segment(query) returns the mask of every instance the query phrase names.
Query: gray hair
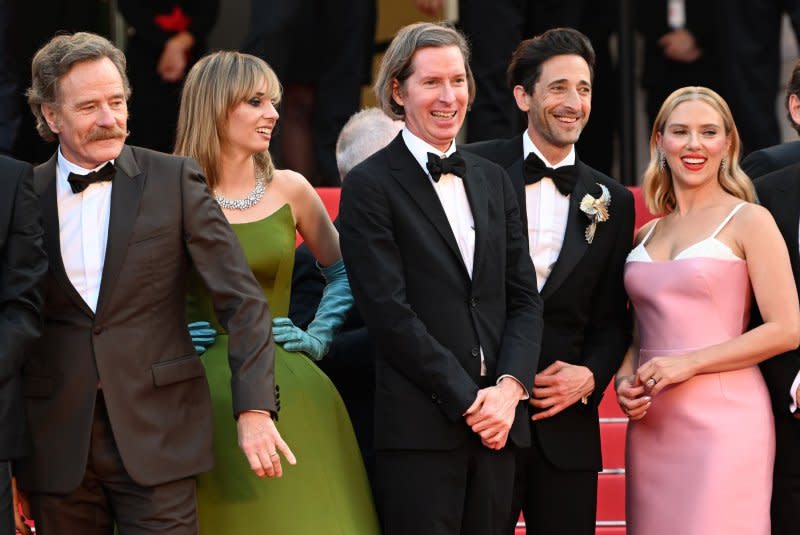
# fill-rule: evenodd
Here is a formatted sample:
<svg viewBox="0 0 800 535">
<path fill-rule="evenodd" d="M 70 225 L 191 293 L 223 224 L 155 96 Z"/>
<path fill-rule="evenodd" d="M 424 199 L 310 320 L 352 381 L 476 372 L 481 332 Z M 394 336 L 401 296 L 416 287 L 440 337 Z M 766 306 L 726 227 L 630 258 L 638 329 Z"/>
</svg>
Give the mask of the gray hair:
<svg viewBox="0 0 800 535">
<path fill-rule="evenodd" d="M 32 62 L 32 85 L 26 92 L 29 105 L 36 119 L 36 129 L 45 141 L 53 141 L 57 138 L 47 123 L 41 110 L 42 104 L 57 105 L 59 101 L 59 81 L 78 63 L 108 58 L 117 69 L 122 79 L 126 99 L 130 98 L 131 90 L 126 73 L 126 59 L 123 52 L 102 36 L 86 32 L 80 32 L 70 35 L 57 35 L 36 52 Z"/>
<path fill-rule="evenodd" d="M 336 145 L 336 160 L 341 180 L 348 174 L 351 169 L 373 154 L 387 145 L 402 129 L 405 124 L 401 121 L 392 119 L 380 109 L 373 107 L 362 110 L 351 116 L 342 129 L 338 137 Z"/>
<path fill-rule="evenodd" d="M 413 74 L 412 61 L 416 51 L 423 48 L 436 48 L 454 46 L 458 47 L 464 59 L 464 65 L 468 83 L 469 101 L 470 106 L 475 99 L 475 81 L 469 64 L 470 54 L 469 47 L 465 38 L 460 32 L 445 23 L 434 23 L 422 22 L 408 25 L 400 29 L 389 46 L 381 62 L 374 89 L 380 108 L 390 117 L 394 119 L 403 119 L 405 114 L 403 107 L 396 102 L 393 97 L 393 84 L 395 80 L 401 85 Z"/>
</svg>

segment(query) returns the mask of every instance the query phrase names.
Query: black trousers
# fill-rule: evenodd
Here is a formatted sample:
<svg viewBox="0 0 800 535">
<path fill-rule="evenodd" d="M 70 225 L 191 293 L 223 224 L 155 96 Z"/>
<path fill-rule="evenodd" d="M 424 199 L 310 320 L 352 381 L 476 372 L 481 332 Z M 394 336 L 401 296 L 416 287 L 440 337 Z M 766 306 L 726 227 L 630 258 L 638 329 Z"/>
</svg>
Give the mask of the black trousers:
<svg viewBox="0 0 800 535">
<path fill-rule="evenodd" d="M 505 535 L 513 535 L 520 511 L 524 513 L 527 535 L 594 535 L 595 529 L 598 473 L 593 471 L 567 471 L 556 468 L 545 458 L 534 435 L 531 448 L 516 448 L 516 471 L 511 514 L 507 519 Z"/>
<path fill-rule="evenodd" d="M 487 449 L 476 435 L 454 450 L 437 451 L 419 450 L 376 451 L 376 497 L 384 535 L 492 535 L 501 533 L 508 514 L 513 482 L 514 456 L 509 447 L 499 451 Z"/>
<path fill-rule="evenodd" d="M 13 511 L 13 503 L 11 486 L 10 463 L 6 461 L 0 461 L 0 535 L 15 535 L 15 529 Z"/>
<path fill-rule="evenodd" d="M 775 473 L 773 483 L 773 490 L 771 506 L 771 513 L 772 535 L 796 535 L 800 526 L 800 476 L 793 474 L 783 474 Z"/>
<path fill-rule="evenodd" d="M 102 394 L 99 391 L 91 433 L 89 457 L 84 478 L 78 488 L 66 495 L 30 493 L 31 512 L 35 521 L 38 535 L 112 535 L 116 526 L 120 535 L 151 535 L 168 533 L 172 535 L 196 535 L 198 531 L 196 508 L 196 483 L 193 477 L 167 483 L 153 487 L 143 487 L 132 480 L 123 465 L 112 431 Z"/>
</svg>

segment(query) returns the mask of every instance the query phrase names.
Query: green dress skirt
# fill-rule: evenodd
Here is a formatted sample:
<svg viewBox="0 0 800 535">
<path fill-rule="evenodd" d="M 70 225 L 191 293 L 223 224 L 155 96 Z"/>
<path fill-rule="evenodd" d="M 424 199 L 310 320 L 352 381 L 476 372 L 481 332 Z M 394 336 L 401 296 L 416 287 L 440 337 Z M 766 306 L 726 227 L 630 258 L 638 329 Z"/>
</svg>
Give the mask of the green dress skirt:
<svg viewBox="0 0 800 535">
<path fill-rule="evenodd" d="M 276 380 L 280 390 L 281 406 L 277 426 L 282 436 L 297 457 L 297 464 L 291 467 L 282 457 L 283 477 L 278 479 L 258 478 L 251 470 L 237 443 L 236 424 L 232 416 L 230 377 L 227 356 L 227 335 L 216 322 L 207 292 L 195 280 L 189 303 L 190 320 L 210 320 L 219 333 L 216 341 L 202 357 L 210 386 L 213 407 L 215 468 L 198 477 L 198 509 L 201 533 L 211 535 L 293 535 L 374 535 L 380 532 L 365 469 L 345 406 L 331 381 L 304 354 L 284 351 L 280 346 L 276 346 Z M 295 223 L 288 203 L 266 218 L 255 222 L 232 225 L 255 276 L 263 288 L 273 317 L 288 315 L 295 245 Z"/>
</svg>

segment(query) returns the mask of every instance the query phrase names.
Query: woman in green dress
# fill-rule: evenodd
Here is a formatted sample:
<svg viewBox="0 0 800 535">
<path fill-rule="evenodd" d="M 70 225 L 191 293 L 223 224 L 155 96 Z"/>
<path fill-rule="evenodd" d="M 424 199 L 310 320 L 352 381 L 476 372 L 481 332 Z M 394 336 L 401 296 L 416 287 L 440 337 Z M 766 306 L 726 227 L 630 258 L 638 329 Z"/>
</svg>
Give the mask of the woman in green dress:
<svg viewBox="0 0 800 535">
<path fill-rule="evenodd" d="M 254 478 L 246 459 L 237 451 L 235 421 L 232 416 L 227 359 L 227 337 L 215 321 L 219 335 L 203 356 L 214 406 L 214 436 L 215 470 L 198 478 L 198 506 L 201 531 L 210 534 L 311 534 L 372 535 L 380 532 L 364 467 L 345 406 L 331 382 L 310 359 L 322 358 L 352 302 L 340 252 L 338 235 L 320 199 L 305 178 L 292 171 L 274 169 L 267 149 L 278 118 L 276 109 L 281 87 L 272 69 L 258 57 L 234 52 L 219 52 L 202 58 L 189 72 L 183 89 L 175 153 L 196 158 L 205 172 L 209 188 L 216 197 L 241 244 L 253 271 L 263 288 L 273 316 L 273 332 L 277 343 L 275 375 L 280 394 L 278 430 L 296 455 L 297 464 L 283 463 L 283 478 L 263 479 Z M 305 332 L 296 328 L 287 317 L 297 229 L 317 259 L 328 282 L 314 320 Z M 211 320 L 215 317 L 208 295 L 197 280 L 190 292 L 189 319 Z"/>
</svg>

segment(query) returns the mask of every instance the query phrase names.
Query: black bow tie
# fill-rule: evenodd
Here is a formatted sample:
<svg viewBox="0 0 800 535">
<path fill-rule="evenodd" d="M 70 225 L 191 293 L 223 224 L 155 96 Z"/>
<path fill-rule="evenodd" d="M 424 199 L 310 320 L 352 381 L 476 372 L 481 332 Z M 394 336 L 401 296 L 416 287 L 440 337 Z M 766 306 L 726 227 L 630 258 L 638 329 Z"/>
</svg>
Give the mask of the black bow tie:
<svg viewBox="0 0 800 535">
<path fill-rule="evenodd" d="M 428 152 L 428 161 L 426 165 L 429 172 L 433 180 L 437 183 L 442 174 L 450 173 L 463 178 L 466 171 L 466 165 L 461 155 L 457 152 L 453 152 L 449 157 L 441 158 L 436 154 Z"/>
<path fill-rule="evenodd" d="M 535 153 L 531 152 L 525 160 L 523 173 L 524 173 L 526 186 L 532 184 L 539 182 L 542 178 L 547 177 L 551 178 L 559 192 L 565 196 L 571 194 L 574 189 L 577 180 L 576 165 L 561 166 L 555 169 L 547 166 Z"/>
<path fill-rule="evenodd" d="M 84 175 L 73 173 L 69 173 L 68 181 L 71 187 L 73 193 L 77 194 L 85 190 L 90 185 L 97 182 L 111 181 L 115 173 L 115 166 L 110 162 L 109 162 L 97 170 Z"/>
</svg>

